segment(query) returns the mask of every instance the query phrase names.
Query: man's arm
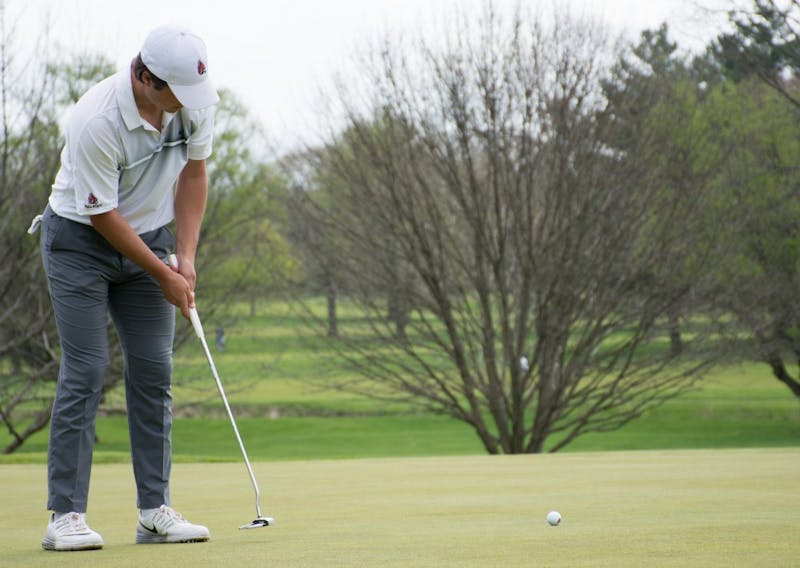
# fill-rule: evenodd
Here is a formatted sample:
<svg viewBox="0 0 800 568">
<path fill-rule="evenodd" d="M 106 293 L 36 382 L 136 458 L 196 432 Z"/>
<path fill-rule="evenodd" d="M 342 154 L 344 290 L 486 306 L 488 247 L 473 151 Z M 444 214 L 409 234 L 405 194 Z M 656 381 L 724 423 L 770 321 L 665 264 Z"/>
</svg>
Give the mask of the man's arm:
<svg viewBox="0 0 800 568">
<path fill-rule="evenodd" d="M 180 273 L 187 279 L 193 290 L 196 282 L 195 259 L 201 226 L 207 199 L 208 184 L 205 160 L 189 160 L 178 178 L 175 200 L 175 211 L 177 231 L 177 252 Z"/>
<path fill-rule="evenodd" d="M 185 317 L 189 317 L 189 308 L 194 306 L 193 287 L 185 277 L 176 273 L 155 255 L 116 209 L 107 212 L 90 216 L 92 224 L 97 231 L 119 252 L 142 268 L 156 279 L 161 287 L 165 297 L 169 302 L 179 307 Z"/>
</svg>

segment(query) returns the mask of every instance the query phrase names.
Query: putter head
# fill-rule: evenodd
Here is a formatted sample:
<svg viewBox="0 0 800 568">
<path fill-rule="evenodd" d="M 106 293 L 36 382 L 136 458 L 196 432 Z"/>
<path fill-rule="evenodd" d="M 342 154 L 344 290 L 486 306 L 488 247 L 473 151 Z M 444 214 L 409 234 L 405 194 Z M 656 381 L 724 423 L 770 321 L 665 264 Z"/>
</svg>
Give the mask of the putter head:
<svg viewBox="0 0 800 568">
<path fill-rule="evenodd" d="M 250 523 L 243 525 L 239 527 L 240 530 L 249 529 L 253 529 L 257 528 L 266 527 L 274 524 L 274 518 L 270 517 L 259 517 Z"/>
</svg>

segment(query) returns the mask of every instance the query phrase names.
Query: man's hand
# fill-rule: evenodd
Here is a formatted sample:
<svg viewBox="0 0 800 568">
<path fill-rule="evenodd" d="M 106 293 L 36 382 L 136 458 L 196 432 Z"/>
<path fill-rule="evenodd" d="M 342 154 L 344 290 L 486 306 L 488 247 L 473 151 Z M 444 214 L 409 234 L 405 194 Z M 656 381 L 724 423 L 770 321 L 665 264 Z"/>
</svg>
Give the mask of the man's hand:
<svg viewBox="0 0 800 568">
<path fill-rule="evenodd" d="M 196 273 L 193 260 L 185 256 L 178 256 L 178 266 L 177 270 L 187 281 L 190 285 L 192 292 L 194 291 L 196 284 Z"/>
<path fill-rule="evenodd" d="M 163 277 L 158 280 L 165 298 L 169 302 L 178 307 L 185 318 L 189 319 L 189 309 L 195 306 L 193 287 L 186 278 L 173 267 L 170 271 L 166 272 Z"/>
</svg>

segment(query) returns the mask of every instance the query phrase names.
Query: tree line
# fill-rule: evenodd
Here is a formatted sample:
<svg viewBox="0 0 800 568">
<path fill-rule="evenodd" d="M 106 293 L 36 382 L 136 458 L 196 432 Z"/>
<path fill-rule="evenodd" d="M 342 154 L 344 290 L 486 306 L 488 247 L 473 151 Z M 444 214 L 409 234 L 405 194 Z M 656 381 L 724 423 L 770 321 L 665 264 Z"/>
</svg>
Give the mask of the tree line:
<svg viewBox="0 0 800 568">
<path fill-rule="evenodd" d="M 264 132 L 230 92 L 223 92 L 210 171 L 210 200 L 197 261 L 205 313 L 224 312 L 225 305 L 293 291 L 292 302 L 324 294 L 328 311 L 315 324 L 354 369 L 352 382 L 336 385 L 371 396 L 411 402 L 470 424 L 488 453 L 557 451 L 584 433 L 614 430 L 695 385 L 713 363 L 757 360 L 799 398 L 800 324 L 800 232 L 798 103 L 798 4 L 756 0 L 746 10 L 730 12 L 731 31 L 717 36 L 701 54 L 687 54 L 671 39 L 667 25 L 643 31 L 635 43 L 616 42 L 602 25 L 558 14 L 548 20 L 522 11 L 502 16 L 487 2 L 479 19 L 454 18 L 437 37 L 387 38 L 362 48 L 358 76 L 346 77 L 331 96 L 330 136 L 324 141 L 270 160 L 252 150 Z M 0 164 L 0 414 L 16 448 L 47 422 L 58 364 L 58 347 L 35 239 L 24 237 L 27 221 L 43 207 L 59 161 L 58 118 L 89 84 L 111 72 L 108 61 L 85 56 L 46 65 L 33 82 L 14 78 L 12 38 L 3 35 L 0 95 L 4 99 Z M 366 331 L 343 328 L 337 318 L 337 305 L 344 300 L 362 309 Z M 121 378 L 118 355 L 108 372 L 107 389 L 115 389 Z"/>
</svg>

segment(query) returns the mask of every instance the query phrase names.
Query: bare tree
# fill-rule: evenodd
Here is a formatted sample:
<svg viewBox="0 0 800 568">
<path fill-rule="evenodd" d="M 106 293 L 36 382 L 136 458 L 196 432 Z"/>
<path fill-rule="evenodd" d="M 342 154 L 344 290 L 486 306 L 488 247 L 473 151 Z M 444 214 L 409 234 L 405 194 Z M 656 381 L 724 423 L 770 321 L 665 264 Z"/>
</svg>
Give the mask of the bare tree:
<svg viewBox="0 0 800 568">
<path fill-rule="evenodd" d="M 334 206 L 335 192 L 328 191 L 337 181 L 328 177 L 317 165 L 320 155 L 319 148 L 305 152 L 297 152 L 282 156 L 279 162 L 282 169 L 291 181 L 292 189 L 285 203 L 288 214 L 288 238 L 292 245 L 294 255 L 303 269 L 302 281 L 293 283 L 291 299 L 298 307 L 307 295 L 324 295 L 326 305 L 325 314 L 326 335 L 330 338 L 339 338 L 339 322 L 338 313 L 340 296 L 348 294 L 353 280 L 358 280 L 358 276 L 350 274 L 347 266 L 342 264 L 339 252 L 348 246 L 347 241 L 339 242 L 336 229 L 327 217 L 318 215 L 318 210 L 329 210 Z M 314 325 L 314 310 L 302 310 L 309 316 L 309 322 Z"/>
<path fill-rule="evenodd" d="M 368 52 L 361 83 L 350 77 L 336 98 L 344 112 L 345 130 L 316 154 L 321 184 L 305 194 L 308 212 L 335 232 L 338 264 L 354 279 L 352 298 L 368 315 L 369 333 L 361 327 L 342 334 L 341 348 L 361 377 L 342 387 L 377 397 L 407 400 L 470 424 L 489 453 L 555 452 L 583 434 L 615 429 L 689 387 L 702 363 L 686 344 L 680 356 L 669 348 L 669 314 L 689 289 L 685 284 L 702 265 L 702 251 L 693 248 L 692 227 L 703 199 L 695 185 L 665 191 L 642 157 L 614 146 L 620 124 L 599 86 L 608 76 L 615 48 L 598 27 L 560 16 L 546 23 L 520 13 L 506 23 L 488 6 L 478 26 L 461 17 L 444 36 L 410 45 L 390 41 Z M 387 317 L 387 311 L 405 313 L 399 334 L 397 317 Z"/>
<path fill-rule="evenodd" d="M 58 161 L 58 131 L 53 108 L 53 77 L 49 75 L 32 79 L 23 73 L 24 63 L 16 58 L 14 25 L 6 21 L 5 4 L 0 4 L 0 169 L 0 362 L 0 420 L 11 438 L 3 452 L 11 452 L 24 442 L 29 436 L 43 428 L 49 420 L 52 398 L 42 384 L 55 378 L 58 362 L 58 341 L 52 320 L 50 304 L 43 278 L 36 240 L 27 237 L 26 230 L 32 218 L 43 208 Z"/>
</svg>

